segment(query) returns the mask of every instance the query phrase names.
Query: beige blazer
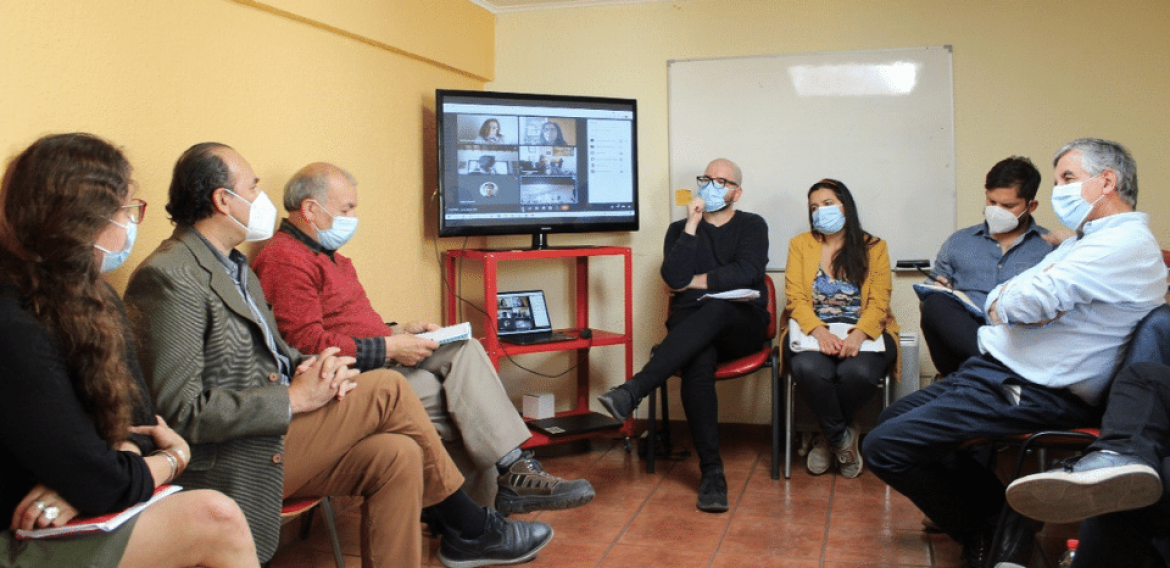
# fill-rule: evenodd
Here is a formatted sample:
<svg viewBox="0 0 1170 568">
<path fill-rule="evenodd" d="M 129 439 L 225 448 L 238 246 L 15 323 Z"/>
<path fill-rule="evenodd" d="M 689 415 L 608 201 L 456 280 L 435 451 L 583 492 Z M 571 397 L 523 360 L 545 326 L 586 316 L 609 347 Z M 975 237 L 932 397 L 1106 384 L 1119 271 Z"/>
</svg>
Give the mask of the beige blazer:
<svg viewBox="0 0 1170 568">
<path fill-rule="evenodd" d="M 138 267 L 130 279 L 125 295 L 140 347 L 141 364 L 158 413 L 192 445 L 192 461 L 177 483 L 189 489 L 208 488 L 219 490 L 236 500 L 244 511 L 253 534 L 261 562 L 270 558 L 276 549 L 280 531 L 280 511 L 283 492 L 283 437 L 289 426 L 291 411 L 287 388 L 278 381 L 277 363 L 265 343 L 262 329 L 223 264 L 193 228 L 180 226 Z M 276 337 L 277 347 L 287 355 L 295 368 L 303 356 L 283 342 L 255 274 L 247 270 L 248 291 Z"/>
</svg>

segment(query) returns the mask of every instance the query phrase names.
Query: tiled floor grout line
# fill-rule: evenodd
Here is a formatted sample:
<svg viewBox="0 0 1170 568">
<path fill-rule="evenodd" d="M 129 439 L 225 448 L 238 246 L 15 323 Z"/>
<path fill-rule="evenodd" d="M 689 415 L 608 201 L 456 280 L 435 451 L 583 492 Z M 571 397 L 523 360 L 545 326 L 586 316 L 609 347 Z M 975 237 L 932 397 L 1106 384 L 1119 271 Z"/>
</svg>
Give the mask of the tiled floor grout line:
<svg viewBox="0 0 1170 568">
<path fill-rule="evenodd" d="M 825 518 L 824 531 L 822 540 L 818 566 L 824 568 L 826 560 L 827 548 L 832 517 L 833 506 L 836 495 L 835 493 L 838 480 L 836 475 L 830 474 L 833 475 L 832 481 L 830 486 L 827 506 Z"/>
<path fill-rule="evenodd" d="M 649 491 L 635 511 L 629 517 L 621 529 L 610 543 L 606 550 L 595 564 L 593 568 L 599 568 L 616 546 L 623 536 L 646 506 L 665 481 L 668 473 L 670 473 L 677 464 L 671 460 L 656 460 L 656 473 L 658 480 L 651 491 Z M 620 451 L 627 452 L 623 444 L 618 444 L 613 446 L 601 455 L 605 456 L 616 448 Z M 666 469 L 659 474 L 657 471 L 667 461 L 671 463 Z M 637 454 L 637 448 L 636 443 L 632 450 L 627 453 Z M 641 464 L 640 467 L 645 467 L 645 464 Z"/>
</svg>

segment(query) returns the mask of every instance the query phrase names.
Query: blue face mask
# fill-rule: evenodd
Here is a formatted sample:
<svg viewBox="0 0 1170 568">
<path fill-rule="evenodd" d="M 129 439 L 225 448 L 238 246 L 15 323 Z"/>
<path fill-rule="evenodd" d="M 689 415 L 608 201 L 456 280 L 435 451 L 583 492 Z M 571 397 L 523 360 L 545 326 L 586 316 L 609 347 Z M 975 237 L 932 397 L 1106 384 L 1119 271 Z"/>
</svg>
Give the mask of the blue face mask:
<svg viewBox="0 0 1170 568">
<path fill-rule="evenodd" d="M 844 226 L 845 222 L 845 217 L 840 206 L 828 206 L 817 208 L 813 214 L 813 226 L 816 231 L 826 235 L 838 233 Z"/>
<path fill-rule="evenodd" d="M 93 246 L 104 253 L 102 264 L 100 270 L 103 273 L 109 272 L 116 269 L 122 265 L 131 253 L 136 239 L 137 228 L 137 224 L 133 223 L 129 223 L 124 225 L 111 221 L 110 222 L 126 230 L 126 240 L 122 250 L 115 252 L 110 251 L 96 244 Z"/>
<path fill-rule="evenodd" d="M 1055 212 L 1062 224 L 1071 229 L 1078 230 L 1095 205 L 1104 195 L 1092 203 L 1085 201 L 1081 195 L 1082 183 L 1078 181 L 1054 187 L 1052 195 L 1052 205 Z"/>
<path fill-rule="evenodd" d="M 704 200 L 704 208 L 706 212 L 715 212 L 727 207 L 728 203 L 726 201 L 727 187 L 717 188 L 712 180 L 700 187 L 698 196 Z"/>
<path fill-rule="evenodd" d="M 331 228 L 327 229 L 318 229 L 317 236 L 318 241 L 323 248 L 327 250 L 337 250 L 351 239 L 355 233 L 358 225 L 357 217 L 335 216 L 327 210 L 324 206 L 317 202 L 321 207 L 331 218 L 333 222 Z"/>
</svg>

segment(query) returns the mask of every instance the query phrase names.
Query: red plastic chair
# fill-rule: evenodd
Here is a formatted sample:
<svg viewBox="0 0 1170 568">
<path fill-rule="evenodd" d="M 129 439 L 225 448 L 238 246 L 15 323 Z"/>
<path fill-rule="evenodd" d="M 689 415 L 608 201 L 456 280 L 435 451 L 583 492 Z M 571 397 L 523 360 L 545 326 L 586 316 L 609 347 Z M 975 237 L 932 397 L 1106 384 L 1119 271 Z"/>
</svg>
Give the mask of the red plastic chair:
<svg viewBox="0 0 1170 568">
<path fill-rule="evenodd" d="M 311 515 L 312 511 L 320 506 L 333 549 L 336 568 L 345 568 L 344 561 L 330 501 L 328 497 L 311 497 L 307 498 L 293 498 L 283 501 L 280 517 L 283 525 L 307 513 Z M 304 524 L 301 535 L 302 540 L 307 538 L 310 526 L 311 516 L 304 520 Z M 271 560 L 264 566 L 271 567 Z"/>
<path fill-rule="evenodd" d="M 767 310 L 771 320 L 766 333 L 766 342 L 760 350 L 748 356 L 718 364 L 714 378 L 718 381 L 731 379 L 749 375 L 765 367 L 771 368 L 772 388 L 772 440 L 771 473 L 772 479 L 779 479 L 780 428 L 780 350 L 774 343 L 777 332 L 777 318 L 775 285 L 771 277 L 765 274 L 767 293 Z M 657 390 L 662 391 L 663 446 L 670 448 L 669 409 L 667 383 L 663 383 L 658 389 L 653 390 L 649 393 L 647 448 L 646 446 L 647 473 L 655 473 L 655 465 L 658 428 L 656 417 Z"/>
</svg>

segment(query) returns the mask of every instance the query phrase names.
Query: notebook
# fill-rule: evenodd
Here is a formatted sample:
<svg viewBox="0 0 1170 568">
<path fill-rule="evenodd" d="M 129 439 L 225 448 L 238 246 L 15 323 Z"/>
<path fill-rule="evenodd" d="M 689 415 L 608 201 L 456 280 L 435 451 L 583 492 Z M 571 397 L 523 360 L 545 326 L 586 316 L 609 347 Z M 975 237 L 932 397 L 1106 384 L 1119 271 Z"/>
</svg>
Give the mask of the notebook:
<svg viewBox="0 0 1170 568">
<path fill-rule="evenodd" d="M 500 340 L 513 344 L 526 345 L 573 340 L 575 336 L 553 332 L 543 290 L 530 290 L 528 291 L 502 292 L 497 295 L 497 335 Z"/>
</svg>

